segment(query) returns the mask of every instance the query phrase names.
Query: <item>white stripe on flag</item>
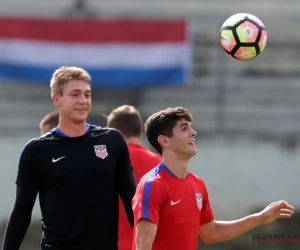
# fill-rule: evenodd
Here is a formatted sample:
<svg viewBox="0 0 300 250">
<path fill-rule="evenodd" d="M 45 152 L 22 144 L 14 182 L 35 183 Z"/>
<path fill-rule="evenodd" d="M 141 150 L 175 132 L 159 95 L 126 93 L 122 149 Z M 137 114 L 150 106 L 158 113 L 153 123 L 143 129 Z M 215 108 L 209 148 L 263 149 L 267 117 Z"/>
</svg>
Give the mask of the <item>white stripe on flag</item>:
<svg viewBox="0 0 300 250">
<path fill-rule="evenodd" d="M 191 61 L 190 47 L 190 43 L 152 44 L 134 44 L 130 45 L 126 44 L 117 44 L 112 45 L 106 44 L 74 44 L 52 43 L 0 39 L 0 62 L 35 65 L 50 67 L 55 65 L 79 65 L 91 68 L 102 68 L 117 67 L 128 68 L 132 67 L 145 68 L 158 67 L 162 68 L 167 67 L 181 67 L 190 66 L 186 64 Z"/>
</svg>

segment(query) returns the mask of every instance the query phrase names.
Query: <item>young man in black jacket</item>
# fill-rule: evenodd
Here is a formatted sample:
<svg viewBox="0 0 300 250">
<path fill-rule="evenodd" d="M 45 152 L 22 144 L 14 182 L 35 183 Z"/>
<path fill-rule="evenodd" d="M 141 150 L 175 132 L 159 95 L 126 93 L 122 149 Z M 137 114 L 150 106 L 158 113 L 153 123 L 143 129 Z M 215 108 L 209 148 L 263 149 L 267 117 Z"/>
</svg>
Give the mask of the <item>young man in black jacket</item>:
<svg viewBox="0 0 300 250">
<path fill-rule="evenodd" d="M 91 77 L 85 70 L 75 67 L 61 67 L 54 72 L 50 83 L 52 99 L 59 112 L 59 123 L 57 127 L 40 137 L 29 141 L 25 146 L 21 154 L 16 182 L 17 187 L 15 204 L 7 226 L 3 244 L 3 250 L 18 250 L 30 224 L 32 210 L 38 193 L 42 215 L 42 226 L 43 234 L 41 244 L 41 250 L 93 250 L 97 249 L 118 250 L 118 197 L 121 197 L 129 222 L 133 226 L 133 215 L 131 203 L 136 187 L 136 183 L 126 143 L 121 134 L 116 129 L 103 128 L 88 124 L 86 120 L 91 108 Z"/>
</svg>

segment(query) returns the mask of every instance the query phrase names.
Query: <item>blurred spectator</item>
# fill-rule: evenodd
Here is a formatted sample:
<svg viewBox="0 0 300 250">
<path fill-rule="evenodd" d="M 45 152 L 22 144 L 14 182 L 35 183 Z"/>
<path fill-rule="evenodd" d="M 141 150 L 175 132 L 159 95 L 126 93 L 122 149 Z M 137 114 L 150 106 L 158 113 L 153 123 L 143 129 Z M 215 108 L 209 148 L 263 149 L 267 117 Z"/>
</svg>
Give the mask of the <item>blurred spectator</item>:
<svg viewBox="0 0 300 250">
<path fill-rule="evenodd" d="M 128 146 L 130 155 L 130 159 L 133 166 L 136 180 L 137 184 L 140 181 L 141 177 L 155 167 L 161 162 L 161 158 L 156 154 L 149 150 L 143 147 L 141 140 L 143 132 L 143 123 L 139 111 L 132 106 L 128 105 L 123 105 L 111 111 L 111 112 L 107 117 L 107 126 L 119 130 L 123 136 Z M 119 250 L 131 250 L 132 248 L 133 230 L 129 223 L 127 219 L 126 214 L 121 202 L 119 202 L 120 209 L 119 220 Z"/>
<path fill-rule="evenodd" d="M 52 129 L 54 128 L 58 125 L 59 121 L 59 115 L 58 111 L 54 111 L 45 115 L 41 121 L 39 125 L 41 135 L 42 135 L 48 132 Z"/>
</svg>

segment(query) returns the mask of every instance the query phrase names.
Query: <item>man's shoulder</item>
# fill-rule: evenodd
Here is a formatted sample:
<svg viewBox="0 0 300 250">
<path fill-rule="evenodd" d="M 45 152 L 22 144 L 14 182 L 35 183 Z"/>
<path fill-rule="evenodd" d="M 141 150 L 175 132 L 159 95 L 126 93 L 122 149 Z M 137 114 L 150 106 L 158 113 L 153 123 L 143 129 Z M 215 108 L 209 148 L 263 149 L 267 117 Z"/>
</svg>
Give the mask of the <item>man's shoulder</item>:
<svg viewBox="0 0 300 250">
<path fill-rule="evenodd" d="M 100 135 L 106 135 L 112 137 L 118 138 L 119 137 L 123 138 L 119 131 L 113 128 L 106 127 L 102 127 L 95 125 L 88 125 L 90 126 L 90 130 L 89 132 L 95 136 Z"/>
<path fill-rule="evenodd" d="M 205 186 L 205 182 L 203 178 L 200 177 L 193 173 L 189 172 L 188 174 L 188 178 L 193 181 L 200 185 Z"/>
<path fill-rule="evenodd" d="M 41 148 L 41 146 L 45 144 L 49 139 L 50 138 L 46 136 L 46 134 L 40 137 L 33 138 L 27 141 L 23 147 L 23 148 L 22 152 L 27 151 L 31 151 L 32 153 L 37 152 L 37 149 Z"/>
<path fill-rule="evenodd" d="M 39 137 L 33 138 L 26 142 L 25 147 L 37 147 L 44 144 L 49 142 L 51 140 L 55 139 L 57 137 L 53 130 L 50 131 Z"/>
<path fill-rule="evenodd" d="M 30 148 L 34 147 L 39 146 L 39 145 L 43 139 L 40 139 L 38 136 L 37 138 L 33 138 L 29 140 L 25 143 L 24 148 Z"/>
<path fill-rule="evenodd" d="M 141 179 L 140 183 L 143 185 L 153 185 L 162 186 L 164 181 L 165 181 L 163 177 L 160 172 L 159 167 L 159 165 L 158 165 L 146 173 Z"/>
<path fill-rule="evenodd" d="M 137 157 L 138 159 L 142 159 L 147 161 L 150 160 L 151 160 L 151 164 L 153 161 L 158 163 L 155 164 L 159 164 L 161 160 L 161 157 L 147 148 L 141 145 L 137 145 L 129 143 L 128 146 L 130 152 L 132 157 Z"/>
<path fill-rule="evenodd" d="M 139 147 L 133 146 L 133 144 L 128 144 L 129 148 L 133 151 L 135 151 L 145 154 L 143 155 L 148 155 L 149 157 L 153 157 L 157 158 L 155 157 L 161 158 L 158 155 L 144 146 L 140 145 Z"/>
<path fill-rule="evenodd" d="M 40 136 L 29 140 L 25 145 L 23 149 L 37 149 L 44 145 L 48 145 L 50 143 L 61 140 L 63 137 L 56 132 L 56 128 L 53 128 L 53 129 L 46 133 Z"/>
<path fill-rule="evenodd" d="M 155 168 L 151 170 L 143 176 L 138 184 L 138 189 L 142 191 L 144 195 L 145 196 L 158 197 L 162 197 L 163 200 L 167 197 L 169 192 L 167 183 L 165 182 L 169 182 L 158 172 L 158 167 Z"/>
</svg>

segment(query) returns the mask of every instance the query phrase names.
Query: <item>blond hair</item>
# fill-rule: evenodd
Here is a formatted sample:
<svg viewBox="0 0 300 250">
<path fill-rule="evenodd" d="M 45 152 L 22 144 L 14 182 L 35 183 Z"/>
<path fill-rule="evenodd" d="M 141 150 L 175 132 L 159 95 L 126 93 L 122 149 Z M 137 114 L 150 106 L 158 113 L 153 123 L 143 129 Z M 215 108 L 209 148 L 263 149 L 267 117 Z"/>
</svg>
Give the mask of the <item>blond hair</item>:
<svg viewBox="0 0 300 250">
<path fill-rule="evenodd" d="M 71 67 L 64 66 L 59 68 L 54 72 L 50 81 L 50 84 L 51 94 L 55 93 L 61 95 L 63 94 L 63 91 L 62 86 L 67 82 L 74 79 L 77 80 L 83 81 L 89 84 L 90 86 L 91 82 L 91 77 L 89 73 L 83 69 L 82 68 L 71 66 L 73 67 Z"/>
</svg>

